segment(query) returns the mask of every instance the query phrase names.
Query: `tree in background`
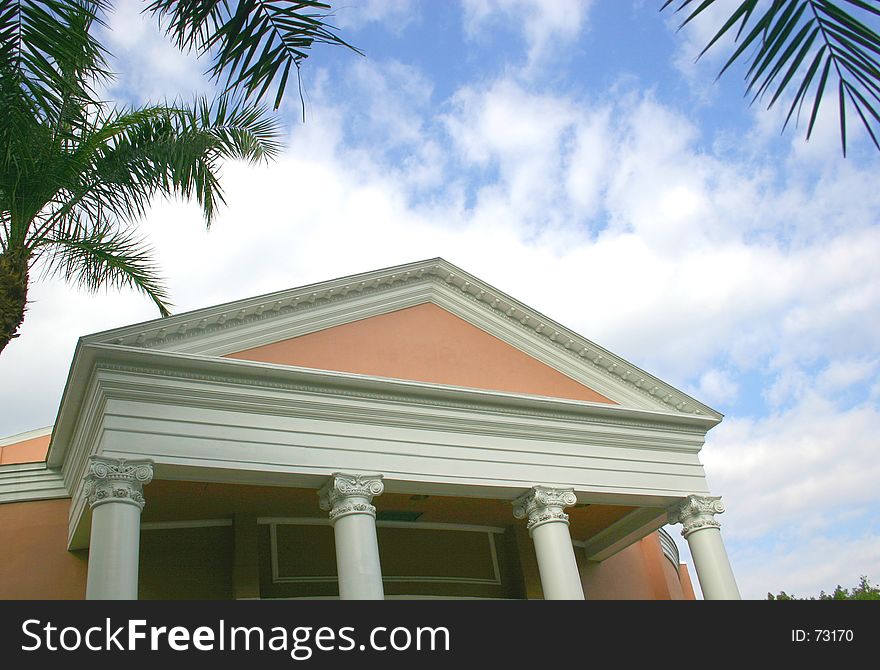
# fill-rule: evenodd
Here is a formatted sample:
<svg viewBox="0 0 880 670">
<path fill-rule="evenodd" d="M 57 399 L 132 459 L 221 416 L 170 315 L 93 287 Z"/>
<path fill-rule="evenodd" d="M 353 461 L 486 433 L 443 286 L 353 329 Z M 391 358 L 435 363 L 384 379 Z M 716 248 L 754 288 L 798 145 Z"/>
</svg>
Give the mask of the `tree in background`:
<svg viewBox="0 0 880 670">
<path fill-rule="evenodd" d="M 136 234 L 133 226 L 156 196 L 196 198 L 209 227 L 223 198 L 219 167 L 228 159 L 258 162 L 272 158 L 280 150 L 278 125 L 258 103 L 274 85 L 274 108 L 279 106 L 292 66 L 298 69 L 312 44 L 319 42 L 347 45 L 313 12 L 330 6 L 313 0 L 294 3 L 248 0 L 236 3 L 184 0 L 157 0 L 144 9 L 167 21 L 167 30 L 181 49 L 194 49 L 212 59 L 210 74 L 224 89 L 214 100 L 200 99 L 189 105 L 163 104 L 121 109 L 100 100 L 96 91 L 111 78 L 106 51 L 92 33 L 110 5 L 104 0 L 0 0 L 0 291 L 0 353 L 17 334 L 25 316 L 31 274 L 36 266 L 95 292 L 102 287 L 133 287 L 151 297 L 163 316 L 169 314 L 168 296 L 149 248 Z"/>
<path fill-rule="evenodd" d="M 874 27 L 880 18 L 880 4 L 875 0 L 771 0 L 743 0 L 700 53 L 698 59 L 733 30 L 736 48 L 720 70 L 719 77 L 738 61 L 744 58 L 749 66 L 745 77 L 747 95 L 751 95 L 751 103 L 769 98 L 768 110 L 778 102 L 789 104 L 783 130 L 793 118 L 797 120 L 806 103 L 809 111 L 806 138 L 810 139 L 825 92 L 829 87 L 837 89 L 841 145 L 845 157 L 847 144 L 846 109 L 855 111 L 876 148 L 880 151 L 880 37 Z M 675 11 L 685 13 L 682 28 L 713 6 L 717 0 L 681 0 Z M 674 4 L 677 0 L 665 0 L 660 11 Z"/>
<path fill-rule="evenodd" d="M 861 576 L 859 585 L 851 589 L 844 589 L 839 584 L 830 595 L 821 590 L 819 597 L 799 598 L 781 591 L 776 596 L 768 592 L 767 596 L 767 600 L 880 600 L 880 588 L 871 584 L 866 576 Z"/>
</svg>

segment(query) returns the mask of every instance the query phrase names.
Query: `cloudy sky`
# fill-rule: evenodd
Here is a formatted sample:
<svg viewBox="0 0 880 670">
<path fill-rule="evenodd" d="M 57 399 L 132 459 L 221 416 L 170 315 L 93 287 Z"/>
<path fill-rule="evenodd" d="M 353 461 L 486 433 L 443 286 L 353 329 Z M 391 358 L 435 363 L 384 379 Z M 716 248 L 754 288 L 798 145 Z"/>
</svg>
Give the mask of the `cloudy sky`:
<svg viewBox="0 0 880 670">
<path fill-rule="evenodd" d="M 821 114 L 811 142 L 803 142 L 803 127 L 780 134 L 782 111 L 746 106 L 739 71 L 714 83 L 724 50 L 695 63 L 694 56 L 711 35 L 717 15 L 677 34 L 675 17 L 657 12 L 660 0 L 466 0 L 442 3 L 413 0 L 346 0 L 334 19 L 347 39 L 365 51 L 364 58 L 342 49 L 316 48 L 303 70 L 306 124 L 293 88 L 282 108 L 287 150 L 269 167 L 225 166 L 227 207 L 206 233 L 197 206 L 179 202 L 157 202 L 142 225 L 166 274 L 177 312 L 391 265 L 441 256 L 724 412 L 725 421 L 711 432 L 702 456 L 713 491 L 724 497 L 723 533 L 744 597 L 759 598 L 783 589 L 801 595 L 856 584 L 862 573 L 880 582 L 880 225 L 880 157 L 854 125 L 849 158 L 841 158 L 834 110 Z M 88 295 L 51 279 L 35 282 L 22 334 L 0 357 L 0 436 L 52 424 L 76 340 L 81 335 L 158 316 L 149 300 L 133 293 Z M 106 36 L 119 76 L 107 95 L 125 104 L 210 90 L 203 63 L 176 51 L 140 13 L 141 2 L 118 1 Z"/>
</svg>

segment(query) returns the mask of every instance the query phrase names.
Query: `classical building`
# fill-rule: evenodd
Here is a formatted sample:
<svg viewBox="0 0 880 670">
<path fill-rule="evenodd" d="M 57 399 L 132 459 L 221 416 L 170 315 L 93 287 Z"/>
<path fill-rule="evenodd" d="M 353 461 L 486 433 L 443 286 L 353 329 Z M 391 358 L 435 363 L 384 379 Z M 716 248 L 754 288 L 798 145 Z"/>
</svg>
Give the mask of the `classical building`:
<svg viewBox="0 0 880 670">
<path fill-rule="evenodd" d="M 76 349 L 54 427 L 0 440 L 0 598 L 351 598 L 432 597 L 579 599 L 586 598 L 693 598 L 693 589 L 664 524 L 681 522 L 705 598 L 739 598 L 716 518 L 724 507 L 709 491 L 698 455 L 707 433 L 723 417 L 714 410 L 442 259 L 432 259 L 253 298 L 82 337 Z"/>
</svg>

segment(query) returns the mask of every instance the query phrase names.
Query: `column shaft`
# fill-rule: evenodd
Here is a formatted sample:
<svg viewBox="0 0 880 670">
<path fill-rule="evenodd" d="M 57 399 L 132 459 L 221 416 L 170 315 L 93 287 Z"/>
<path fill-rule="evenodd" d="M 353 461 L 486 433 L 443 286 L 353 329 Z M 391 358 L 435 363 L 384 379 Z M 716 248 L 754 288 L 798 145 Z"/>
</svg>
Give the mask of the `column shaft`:
<svg viewBox="0 0 880 670">
<path fill-rule="evenodd" d="M 381 475 L 365 475 L 341 473 L 334 473 L 330 480 L 319 492 L 321 508 L 327 510 L 334 529 L 340 600 L 384 600 L 384 592 L 375 523 L 375 508 L 371 503 L 373 497 L 381 494 L 384 489 Z"/>
<path fill-rule="evenodd" d="M 351 514 L 338 519 L 334 524 L 334 529 L 340 598 L 344 600 L 381 600 L 385 598 L 380 564 L 375 522 L 371 515 Z"/>
<path fill-rule="evenodd" d="M 144 503 L 143 486 L 151 481 L 153 472 L 152 462 L 147 460 L 129 461 L 91 455 L 84 484 L 84 492 L 92 511 L 86 599 L 130 600 L 138 598 L 138 585 L 140 518 Z"/>
<path fill-rule="evenodd" d="M 691 495 L 676 505 L 670 508 L 668 513 L 669 523 L 682 523 L 682 536 L 687 540 L 703 595 L 705 600 L 737 600 L 741 598 L 723 542 L 720 531 L 720 523 L 715 519 L 715 515 L 725 512 L 720 497 Z"/>
<path fill-rule="evenodd" d="M 116 503 L 98 506 L 93 510 L 89 554 L 86 598 L 100 600 L 136 600 L 138 596 L 138 569 L 139 559 L 140 509 L 136 506 Z"/>
<path fill-rule="evenodd" d="M 708 527 L 690 533 L 687 537 L 689 547 L 694 563 L 703 595 L 706 600 L 737 600 L 741 598 L 725 548 L 719 528 Z"/>
<path fill-rule="evenodd" d="M 552 522 L 543 524 L 533 529 L 532 536 L 537 557 L 543 592 L 545 600 L 572 599 L 584 599 L 584 594 L 567 523 Z"/>
<path fill-rule="evenodd" d="M 541 486 L 536 486 L 513 502 L 514 514 L 517 518 L 528 518 L 528 528 L 534 543 L 544 598 L 548 600 L 564 599 L 575 600 L 584 600 L 584 594 L 569 531 L 568 515 L 563 512 L 564 507 L 572 505 L 577 501 L 572 488 L 559 489 Z"/>
</svg>

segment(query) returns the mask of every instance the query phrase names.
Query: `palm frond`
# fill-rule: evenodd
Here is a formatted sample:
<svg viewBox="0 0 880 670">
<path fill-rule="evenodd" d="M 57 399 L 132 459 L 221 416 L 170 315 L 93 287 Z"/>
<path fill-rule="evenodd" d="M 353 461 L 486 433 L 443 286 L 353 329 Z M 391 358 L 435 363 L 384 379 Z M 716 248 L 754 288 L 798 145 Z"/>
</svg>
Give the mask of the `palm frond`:
<svg viewBox="0 0 880 670">
<path fill-rule="evenodd" d="M 157 306 L 164 317 L 170 315 L 170 306 L 167 289 L 161 279 L 150 247 L 134 235 L 107 223 L 90 227 L 74 220 L 62 229 L 54 231 L 47 247 L 48 253 L 44 267 L 47 274 L 54 274 L 76 283 L 93 292 L 106 288 L 133 288 L 147 295 Z"/>
<path fill-rule="evenodd" d="M 155 196 L 195 198 L 202 208 L 206 223 L 210 226 L 220 205 L 224 203 L 220 172 L 224 160 L 243 160 L 254 163 L 274 157 L 280 149 L 279 122 L 258 105 L 247 103 L 233 104 L 222 96 L 212 102 L 202 98 L 190 105 L 154 106 L 138 109 L 114 110 L 95 116 L 69 151 L 54 153 L 44 161 L 41 184 L 34 184 L 29 192 L 34 201 L 31 209 L 40 212 L 30 230 L 27 245 L 35 249 L 50 240 L 57 225 L 73 216 L 79 221 L 95 227 L 103 221 L 133 222 L 143 216 Z"/>
<path fill-rule="evenodd" d="M 140 160 L 139 168 L 133 171 L 145 183 L 153 176 L 160 177 L 155 189 L 163 195 L 195 198 L 202 208 L 206 223 L 209 227 L 213 221 L 218 205 L 225 203 L 220 182 L 220 168 L 225 160 L 241 160 L 253 163 L 261 162 L 275 157 L 281 149 L 279 122 L 258 104 L 243 102 L 234 103 L 224 95 L 212 101 L 202 98 L 189 105 L 175 107 L 173 113 L 143 136 L 137 137 L 120 147 L 128 151 L 135 161 Z"/>
<path fill-rule="evenodd" d="M 276 119 L 267 113 L 266 109 L 260 105 L 239 100 L 235 101 L 228 96 L 221 96 L 212 100 L 205 98 L 198 99 L 188 107 L 182 118 L 184 129 L 190 133 L 209 133 L 216 143 L 215 149 L 227 158 L 255 163 L 267 161 L 276 157 L 282 149 L 280 138 L 280 127 Z"/>
<path fill-rule="evenodd" d="M 129 231 L 157 196 L 196 198 L 209 226 L 224 200 L 219 175 L 225 160 L 264 161 L 274 157 L 281 149 L 279 124 L 258 103 L 248 102 L 245 96 L 195 100 L 192 104 L 166 104 L 137 108 L 116 108 L 98 98 L 95 85 L 107 75 L 104 50 L 91 36 L 91 28 L 100 21 L 107 0 L 0 0 L 0 249 L 94 291 L 103 286 L 133 287 L 149 295 L 164 316 L 168 314 L 168 297 L 148 246 Z M 14 331 L 22 320 L 20 309 L 15 316 Z"/>
<path fill-rule="evenodd" d="M 227 92 L 240 91 L 245 97 L 259 100 L 275 85 L 274 110 L 280 106 L 292 66 L 298 69 L 315 43 L 344 46 L 360 54 L 358 49 L 346 42 L 328 22 L 330 5 L 318 0 L 240 0 L 234 3 L 223 0 L 153 0 L 147 9 L 161 20 L 167 19 L 166 32 L 181 49 L 210 55 L 212 63 L 209 73 L 217 81 L 223 81 Z"/>
<path fill-rule="evenodd" d="M 39 111 L 48 119 L 55 119 L 62 109 L 64 99 L 71 95 L 84 95 L 91 92 L 93 85 L 110 76 L 106 61 L 107 52 L 90 31 L 92 25 L 104 23 L 102 18 L 108 0 L 0 0 L 0 76 L 7 78 L 25 91 Z"/>
<path fill-rule="evenodd" d="M 697 58 L 702 56 L 726 34 L 736 28 L 734 39 L 737 46 L 719 72 L 719 77 L 743 57 L 750 63 L 745 76 L 747 93 L 751 94 L 753 103 L 769 95 L 768 110 L 795 86 L 783 127 L 783 132 L 793 118 L 797 120 L 804 105 L 809 104 L 811 109 L 805 137 L 810 139 L 828 84 L 837 83 L 841 146 L 845 157 L 847 149 L 846 109 L 854 109 L 876 148 L 880 150 L 880 38 L 877 29 L 880 6 L 875 0 L 845 0 L 846 10 L 832 0 L 773 0 L 769 3 L 756 0 L 744 0 L 719 29 Z M 704 13 L 716 0 L 683 0 L 674 10 L 686 14 L 682 27 Z M 665 0 L 660 11 L 671 5 L 675 0 Z"/>
</svg>

